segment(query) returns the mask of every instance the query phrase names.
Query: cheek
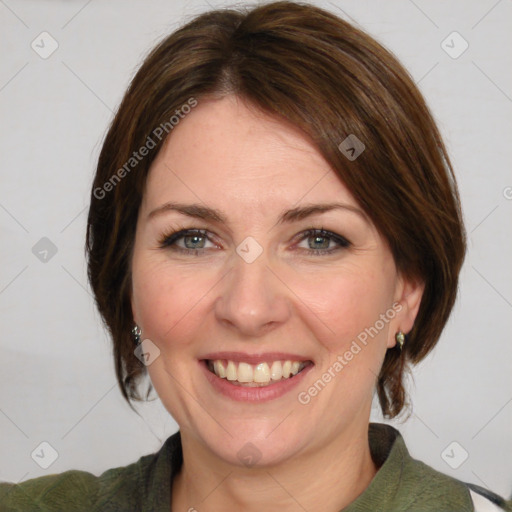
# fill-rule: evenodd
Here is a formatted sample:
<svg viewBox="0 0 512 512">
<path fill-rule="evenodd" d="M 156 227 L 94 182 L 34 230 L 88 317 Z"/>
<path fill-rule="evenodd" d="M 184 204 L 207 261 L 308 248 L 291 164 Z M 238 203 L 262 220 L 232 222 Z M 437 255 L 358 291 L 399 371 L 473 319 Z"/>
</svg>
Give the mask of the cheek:
<svg viewBox="0 0 512 512">
<path fill-rule="evenodd" d="M 331 355 L 346 350 L 353 340 L 366 340 L 383 340 L 387 338 L 388 322 L 379 321 L 392 305 L 392 289 L 390 280 L 386 277 L 387 273 L 351 268 L 335 274 L 329 273 L 318 273 L 308 278 L 301 277 L 301 281 L 296 283 L 297 294 L 307 307 L 303 308 L 303 315 L 307 315 L 310 319 L 310 325 L 314 331 L 317 339 Z M 378 329 L 373 329 L 376 323 Z"/>
<path fill-rule="evenodd" d="M 200 314 L 202 303 L 205 303 L 209 292 L 215 283 L 210 274 L 203 275 L 191 268 L 184 268 L 172 267 L 161 262 L 152 262 L 150 258 L 144 258 L 144 265 L 139 265 L 138 261 L 134 259 L 132 270 L 133 294 L 133 305 L 139 323 L 143 330 L 143 336 L 150 339 L 159 346 L 160 350 L 171 350 L 178 349 L 181 343 L 185 345 L 188 335 L 195 330 L 205 316 Z"/>
<path fill-rule="evenodd" d="M 310 387 L 303 389 L 299 399 L 300 403 L 308 403 L 312 400 L 325 410 L 323 417 L 334 425 L 341 421 L 340 410 L 349 417 L 367 409 L 373 397 L 376 376 L 378 375 L 386 353 L 390 319 L 394 318 L 393 301 L 392 272 L 371 271 L 367 267 L 328 275 L 317 274 L 314 279 L 303 279 L 298 294 L 307 306 L 302 308 L 302 315 L 312 330 L 316 341 L 322 348 L 316 380 Z"/>
</svg>

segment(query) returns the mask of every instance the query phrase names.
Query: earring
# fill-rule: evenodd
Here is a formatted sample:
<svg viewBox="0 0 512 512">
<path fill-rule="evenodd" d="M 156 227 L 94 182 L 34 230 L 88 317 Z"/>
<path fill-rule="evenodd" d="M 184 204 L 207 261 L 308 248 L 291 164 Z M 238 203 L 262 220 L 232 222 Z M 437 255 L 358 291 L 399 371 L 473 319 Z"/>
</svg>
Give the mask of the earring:
<svg viewBox="0 0 512 512">
<path fill-rule="evenodd" d="M 405 335 L 401 330 L 397 332 L 395 336 L 396 343 L 397 343 L 400 349 L 401 352 L 405 341 Z"/>
<path fill-rule="evenodd" d="M 132 329 L 132 334 L 135 344 L 138 345 L 140 344 L 141 340 L 140 340 L 142 332 L 140 328 L 140 327 L 135 324 L 133 328 Z"/>
</svg>

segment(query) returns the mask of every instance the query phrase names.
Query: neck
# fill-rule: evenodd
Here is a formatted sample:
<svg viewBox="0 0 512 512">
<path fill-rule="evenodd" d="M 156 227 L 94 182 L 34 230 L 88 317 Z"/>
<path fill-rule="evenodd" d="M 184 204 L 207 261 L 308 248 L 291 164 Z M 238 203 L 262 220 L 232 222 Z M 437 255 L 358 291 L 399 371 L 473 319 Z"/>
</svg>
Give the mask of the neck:
<svg viewBox="0 0 512 512">
<path fill-rule="evenodd" d="M 271 509 L 287 512 L 302 509 L 311 512 L 337 512 L 355 500 L 369 485 L 377 470 L 370 453 L 367 430 L 363 430 L 356 438 L 351 431 L 311 453 L 294 458 L 281 464 L 263 468 L 246 468 L 228 464 L 211 454 L 197 449 L 196 441 L 182 432 L 183 464 L 181 471 L 174 479 L 172 493 L 173 497 L 172 510 L 211 512 L 221 510 L 242 510 L 249 512 Z"/>
</svg>

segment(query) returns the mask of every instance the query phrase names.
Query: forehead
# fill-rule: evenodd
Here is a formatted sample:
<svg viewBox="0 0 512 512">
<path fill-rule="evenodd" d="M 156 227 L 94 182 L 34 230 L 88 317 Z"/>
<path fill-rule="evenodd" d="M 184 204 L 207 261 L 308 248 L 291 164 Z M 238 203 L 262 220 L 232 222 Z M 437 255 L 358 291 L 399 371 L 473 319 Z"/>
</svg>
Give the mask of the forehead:
<svg viewBox="0 0 512 512">
<path fill-rule="evenodd" d="M 272 118 L 234 96 L 228 96 L 218 100 L 204 100 L 176 125 L 154 161 L 149 173 L 144 203 L 149 208 L 173 199 L 200 201 L 211 205 L 222 204 L 225 211 L 231 207 L 244 210 L 257 209 L 261 213 L 305 201 L 341 201 L 355 206 L 356 202 L 333 170 L 305 134 L 286 121 Z"/>
</svg>

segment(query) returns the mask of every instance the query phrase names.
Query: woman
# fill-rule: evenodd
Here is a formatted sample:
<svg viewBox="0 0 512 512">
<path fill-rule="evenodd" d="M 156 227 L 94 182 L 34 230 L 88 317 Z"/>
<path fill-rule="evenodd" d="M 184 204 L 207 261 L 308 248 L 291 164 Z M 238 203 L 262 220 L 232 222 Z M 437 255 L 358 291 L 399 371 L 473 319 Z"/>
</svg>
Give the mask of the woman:
<svg viewBox="0 0 512 512">
<path fill-rule="evenodd" d="M 198 510 L 419 511 L 503 509 L 510 505 L 498 496 L 449 477 L 411 458 L 397 429 L 369 421 L 372 398 L 376 390 L 383 413 L 391 419 L 401 413 L 407 401 L 402 379 L 408 365 L 421 361 L 435 345 L 452 309 L 465 250 L 465 237 L 455 179 L 443 142 L 420 93 L 396 59 L 367 35 L 320 8 L 279 1 L 246 12 L 225 10 L 202 14 L 167 38 L 147 57 L 129 87 L 103 144 L 91 195 L 87 239 L 89 277 L 100 312 L 113 337 L 117 376 L 125 399 L 142 399 L 137 385 L 147 372 L 162 402 L 181 428 L 156 454 L 146 456 L 130 466 L 112 469 L 97 477 L 79 470 L 0 487 L 1 510 Z"/>
</svg>

